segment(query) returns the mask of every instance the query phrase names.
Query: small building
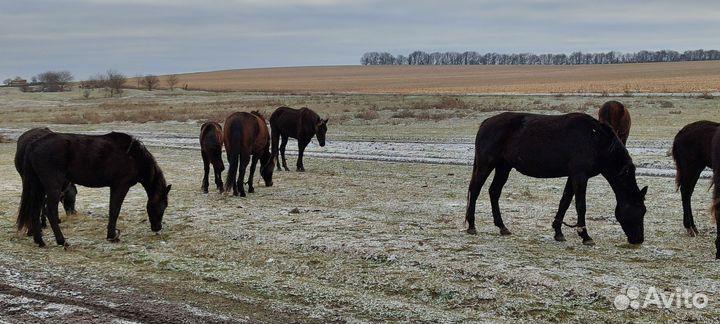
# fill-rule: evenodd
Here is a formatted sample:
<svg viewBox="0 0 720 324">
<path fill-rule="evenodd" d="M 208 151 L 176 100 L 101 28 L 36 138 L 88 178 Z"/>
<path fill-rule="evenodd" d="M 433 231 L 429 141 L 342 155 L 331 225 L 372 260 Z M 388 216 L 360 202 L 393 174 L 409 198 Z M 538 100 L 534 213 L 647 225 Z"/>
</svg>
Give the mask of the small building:
<svg viewBox="0 0 720 324">
<path fill-rule="evenodd" d="M 24 87 L 28 86 L 27 80 L 23 79 L 14 79 L 16 80 L 12 80 L 9 84 L 10 87 Z"/>
</svg>

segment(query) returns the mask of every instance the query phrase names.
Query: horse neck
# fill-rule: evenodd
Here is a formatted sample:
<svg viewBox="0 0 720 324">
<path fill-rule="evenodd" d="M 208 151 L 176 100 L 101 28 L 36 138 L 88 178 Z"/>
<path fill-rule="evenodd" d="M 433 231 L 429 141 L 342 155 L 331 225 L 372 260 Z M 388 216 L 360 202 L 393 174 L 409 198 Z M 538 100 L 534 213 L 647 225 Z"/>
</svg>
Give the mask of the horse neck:
<svg viewBox="0 0 720 324">
<path fill-rule="evenodd" d="M 154 160 L 150 157 L 148 152 L 142 152 L 143 148 L 136 148 L 133 153 L 133 154 L 138 172 L 138 177 L 137 181 L 142 185 L 149 198 L 159 189 L 158 184 L 163 176 L 161 171 Z"/>
<path fill-rule="evenodd" d="M 629 173 L 626 175 L 616 175 L 610 176 L 604 173 L 603 176 L 608 182 L 615 195 L 617 203 L 632 201 L 633 194 L 638 191 L 637 185 L 634 173 Z"/>
</svg>

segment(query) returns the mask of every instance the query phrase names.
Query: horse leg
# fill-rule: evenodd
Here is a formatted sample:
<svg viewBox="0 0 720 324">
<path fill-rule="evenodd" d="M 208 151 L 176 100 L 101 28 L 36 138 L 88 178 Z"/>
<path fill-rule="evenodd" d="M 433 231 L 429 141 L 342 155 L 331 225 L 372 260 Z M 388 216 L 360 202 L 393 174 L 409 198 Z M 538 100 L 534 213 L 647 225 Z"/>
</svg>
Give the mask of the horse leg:
<svg viewBox="0 0 720 324">
<path fill-rule="evenodd" d="M 209 181 L 208 177 L 209 175 L 209 170 L 210 168 L 208 158 L 205 152 L 201 150 L 201 154 L 203 162 L 204 169 L 204 173 L 201 186 L 201 189 L 203 193 L 208 193 Z"/>
<path fill-rule="evenodd" d="M 254 155 L 253 154 L 252 161 L 250 167 L 248 181 L 248 193 L 254 193 L 254 190 L 253 179 L 257 163 L 259 158 Z"/>
<path fill-rule="evenodd" d="M 236 183 L 238 187 L 239 191 L 241 197 L 246 197 L 246 195 L 243 182 L 245 177 L 245 173 L 249 162 L 250 162 L 250 155 L 249 153 L 247 154 L 241 154 L 240 157 L 239 175 Z"/>
<path fill-rule="evenodd" d="M 588 179 L 584 176 L 577 176 L 571 177 L 573 184 L 573 190 L 575 194 L 575 201 L 576 209 L 578 217 L 577 227 L 577 231 L 579 235 L 583 240 L 583 245 L 594 245 L 594 242 L 587 232 L 585 221 L 586 209 L 586 195 L 587 183 Z"/>
<path fill-rule="evenodd" d="M 565 241 L 565 238 L 563 234 L 561 229 L 564 217 L 574 195 L 572 181 L 570 177 L 568 177 L 559 206 L 558 211 L 556 215 L 552 226 L 555 232 L 554 239 L 557 241 Z"/>
<path fill-rule="evenodd" d="M 215 158 L 213 165 L 214 174 L 215 178 L 215 182 L 218 192 L 222 192 L 223 188 L 222 175 L 223 170 L 224 172 L 224 166 L 222 160 L 221 154 L 218 154 Z"/>
<path fill-rule="evenodd" d="M 238 155 L 233 153 L 227 152 L 229 168 L 228 166 L 228 173 L 226 177 L 225 188 L 225 192 L 229 192 L 232 188 L 233 195 L 236 196 L 238 195 L 237 183 L 236 182 L 236 177 L 238 169 Z"/>
<path fill-rule="evenodd" d="M 511 233 L 505 226 L 502 219 L 499 206 L 499 200 L 504 184 L 507 182 L 511 167 L 504 165 L 495 167 L 495 174 L 489 189 L 489 193 L 491 204 L 494 223 L 500 230 L 500 234 L 504 236 L 506 235 L 510 235 Z"/>
<path fill-rule="evenodd" d="M 692 237 L 696 236 L 699 233 L 695 225 L 692 213 L 691 202 L 694 189 L 704 166 L 689 170 L 685 169 L 689 172 L 683 174 L 678 170 L 679 176 L 680 192 L 681 192 L 683 211 L 683 223 L 688 235 Z"/>
<path fill-rule="evenodd" d="M 271 136 L 271 150 L 272 156 L 276 158 L 276 166 L 278 171 L 281 171 L 281 164 L 279 158 L 278 160 L 279 152 L 279 145 L 280 135 L 278 130 L 276 129 L 272 129 Z"/>
<path fill-rule="evenodd" d="M 285 151 L 288 140 L 288 136 L 284 136 L 283 134 L 282 139 L 281 145 L 280 147 L 280 151 L 282 159 L 282 164 L 285 171 L 289 171 L 289 169 L 287 165 L 287 161 L 285 155 Z M 278 167 L 280 162 L 278 160 Z"/>
<path fill-rule="evenodd" d="M 467 234 L 475 234 L 477 233 L 475 225 L 475 214 L 476 202 L 483 185 L 493 168 L 485 165 L 477 165 L 477 161 L 476 163 L 468 189 L 466 211 L 466 221 L 468 224 Z"/>
<path fill-rule="evenodd" d="M 298 159 L 296 165 L 298 173 L 299 172 L 304 172 L 305 170 L 303 163 L 303 159 L 304 151 L 306 147 L 309 143 L 301 140 L 298 140 L 298 149 L 299 147 L 298 154 Z"/>
<path fill-rule="evenodd" d="M 118 219 L 122 204 L 128 191 L 130 187 L 126 185 L 119 186 L 114 186 L 110 188 L 109 222 L 107 228 L 107 240 L 114 243 L 119 241 L 119 232 L 116 228 L 117 221 Z"/>
<path fill-rule="evenodd" d="M 66 189 L 64 190 L 62 199 L 63 207 L 67 215 L 72 215 L 77 214 L 75 207 L 76 198 L 77 192 L 77 188 L 75 184 L 69 183 Z"/>
<path fill-rule="evenodd" d="M 63 246 L 68 246 L 62 233 L 59 226 L 58 207 L 60 200 L 61 191 L 56 189 L 47 191 L 47 216 L 54 234 L 57 244 Z"/>
</svg>

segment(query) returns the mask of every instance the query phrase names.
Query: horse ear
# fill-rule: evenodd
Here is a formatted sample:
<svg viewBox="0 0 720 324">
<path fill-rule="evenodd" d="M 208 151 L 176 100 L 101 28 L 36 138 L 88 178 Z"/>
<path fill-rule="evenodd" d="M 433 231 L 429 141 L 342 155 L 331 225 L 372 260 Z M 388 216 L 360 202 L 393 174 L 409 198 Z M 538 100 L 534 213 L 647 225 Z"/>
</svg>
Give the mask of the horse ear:
<svg viewBox="0 0 720 324">
<path fill-rule="evenodd" d="M 641 198 L 642 196 L 643 200 L 647 192 L 648 188 L 648 186 L 645 186 L 644 188 L 640 190 Z"/>
<path fill-rule="evenodd" d="M 323 123 L 327 124 L 329 120 L 329 118 L 328 118 L 324 120 Z"/>
<path fill-rule="evenodd" d="M 165 188 L 165 190 L 164 194 L 167 195 L 171 189 L 172 184 L 171 186 L 171 184 L 169 185 Z"/>
</svg>

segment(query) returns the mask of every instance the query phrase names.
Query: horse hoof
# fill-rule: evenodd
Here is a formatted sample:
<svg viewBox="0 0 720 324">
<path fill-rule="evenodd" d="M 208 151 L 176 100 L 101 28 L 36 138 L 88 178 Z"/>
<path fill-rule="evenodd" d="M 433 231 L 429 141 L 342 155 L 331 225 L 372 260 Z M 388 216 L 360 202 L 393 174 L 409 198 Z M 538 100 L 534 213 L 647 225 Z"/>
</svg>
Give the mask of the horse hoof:
<svg viewBox="0 0 720 324">
<path fill-rule="evenodd" d="M 208 189 L 207 188 L 203 188 L 202 191 L 205 195 L 206 194 L 208 193 Z"/>
<path fill-rule="evenodd" d="M 239 196 L 242 197 L 246 197 L 246 194 L 244 193 L 240 193 Z"/>
<path fill-rule="evenodd" d="M 590 246 L 594 246 L 595 244 L 593 240 L 591 239 L 584 239 L 583 241 L 583 245 Z"/>
<path fill-rule="evenodd" d="M 254 188 L 249 188 L 248 191 L 248 193 L 254 193 Z"/>
<path fill-rule="evenodd" d="M 512 234 L 508 229 L 503 227 L 503 228 L 500 229 L 500 234 L 503 236 L 507 236 Z"/>
<path fill-rule="evenodd" d="M 565 235 L 559 234 L 561 235 L 555 235 L 554 238 L 556 241 L 561 242 L 565 242 L 566 240 L 564 236 Z"/>
<path fill-rule="evenodd" d="M 284 170 L 289 172 L 290 171 L 288 167 L 284 167 Z"/>
<path fill-rule="evenodd" d="M 297 172 L 305 172 L 305 169 L 303 168 L 297 168 Z"/>
<path fill-rule="evenodd" d="M 687 233 L 689 237 L 695 237 L 697 233 L 692 229 L 694 228 L 686 228 Z"/>
<path fill-rule="evenodd" d="M 466 230 L 467 234 L 475 235 L 477 234 L 477 230 L 474 228 L 469 228 Z"/>
<path fill-rule="evenodd" d="M 70 244 L 66 242 L 63 244 L 63 248 L 65 251 L 69 250 Z"/>
<path fill-rule="evenodd" d="M 120 241 L 119 239 L 120 235 L 120 231 L 116 229 L 113 237 L 108 236 L 107 239 L 107 241 L 112 243 L 116 243 Z"/>
<path fill-rule="evenodd" d="M 58 240 L 56 241 L 57 245 L 61 246 L 65 246 L 67 244 L 66 241 L 62 240 Z"/>
<path fill-rule="evenodd" d="M 40 248 L 44 248 L 46 247 L 46 243 L 45 245 L 44 241 L 39 242 L 37 243 Z"/>
</svg>

